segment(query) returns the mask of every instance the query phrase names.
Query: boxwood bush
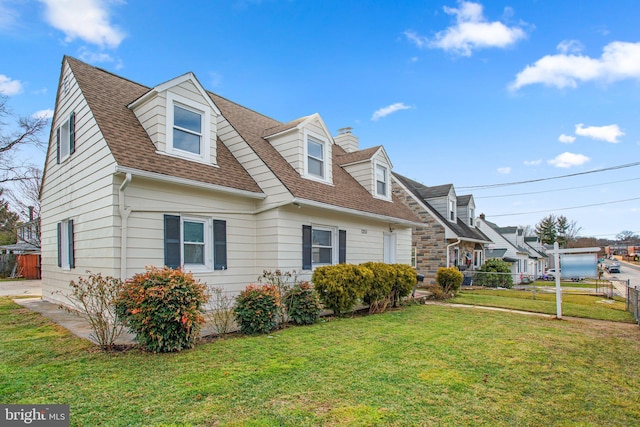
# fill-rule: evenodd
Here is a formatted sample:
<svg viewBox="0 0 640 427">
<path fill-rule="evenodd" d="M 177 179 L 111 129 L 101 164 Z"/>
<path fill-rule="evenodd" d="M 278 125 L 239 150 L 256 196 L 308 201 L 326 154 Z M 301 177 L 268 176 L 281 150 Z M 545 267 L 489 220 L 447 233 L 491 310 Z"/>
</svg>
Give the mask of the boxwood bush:
<svg viewBox="0 0 640 427">
<path fill-rule="evenodd" d="M 363 266 L 350 264 L 337 264 L 339 265 L 322 266 L 315 269 L 312 276 L 312 281 L 325 308 L 332 310 L 336 316 L 341 316 L 353 309 L 360 298 L 362 298 L 368 285 L 373 279 L 373 273 L 370 269 Z"/>
<path fill-rule="evenodd" d="M 396 279 L 392 289 L 393 302 L 394 308 L 401 299 L 410 295 L 417 284 L 417 275 L 414 268 L 407 264 L 390 264 L 395 270 L 395 275 Z"/>
<path fill-rule="evenodd" d="M 130 331 L 136 335 L 136 339 L 144 349 L 154 352 L 171 352 L 193 347 L 198 339 L 201 326 L 204 322 L 203 307 L 207 301 L 206 288 L 190 274 L 177 269 L 149 267 L 145 273 L 137 274 L 127 281 L 116 302 L 116 311 L 118 318 L 122 320 Z"/>
<path fill-rule="evenodd" d="M 445 295 L 451 295 L 456 293 L 460 288 L 464 279 L 464 275 L 455 267 L 450 267 L 448 268 L 442 267 L 437 270 L 435 279 L 437 284 L 441 287 Z"/>
<path fill-rule="evenodd" d="M 363 297 L 363 302 L 369 306 L 369 312 L 372 313 L 384 312 L 389 304 L 393 302 L 393 296 L 392 292 L 396 282 L 397 270 L 395 266 L 380 262 L 368 262 L 361 265 L 371 270 L 374 276 L 366 288 Z"/>
</svg>

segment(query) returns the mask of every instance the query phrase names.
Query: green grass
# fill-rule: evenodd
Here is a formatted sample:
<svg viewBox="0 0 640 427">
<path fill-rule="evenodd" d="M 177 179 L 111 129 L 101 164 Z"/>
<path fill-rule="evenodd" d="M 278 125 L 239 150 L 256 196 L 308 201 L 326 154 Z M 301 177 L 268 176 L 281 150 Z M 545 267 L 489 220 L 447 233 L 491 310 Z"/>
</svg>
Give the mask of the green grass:
<svg viewBox="0 0 640 427">
<path fill-rule="evenodd" d="M 0 298 L 0 401 L 4 403 L 66 403 L 71 405 L 71 425 L 134 425 L 329 426 L 388 425 L 392 426 L 455 425 L 594 425 L 640 425 L 640 329 L 635 325 L 577 320 L 561 321 L 508 313 L 435 306 L 414 306 L 380 315 L 333 320 L 308 327 L 292 327 L 268 336 L 238 337 L 203 344 L 183 353 L 156 355 L 135 350 L 114 354 L 97 353 L 88 342 L 74 337 L 60 327 L 4 298 Z"/>
<path fill-rule="evenodd" d="M 556 298 L 555 293 L 543 292 L 536 292 L 535 294 L 531 291 L 507 290 L 478 289 L 480 290 L 463 290 L 455 298 L 449 301 L 454 303 L 497 307 L 550 314 L 556 314 Z M 624 299 L 617 297 L 612 300 L 598 296 L 578 294 L 563 293 L 562 302 L 562 310 L 563 316 L 571 316 L 611 321 L 633 323 L 633 315 L 627 311 Z"/>
</svg>

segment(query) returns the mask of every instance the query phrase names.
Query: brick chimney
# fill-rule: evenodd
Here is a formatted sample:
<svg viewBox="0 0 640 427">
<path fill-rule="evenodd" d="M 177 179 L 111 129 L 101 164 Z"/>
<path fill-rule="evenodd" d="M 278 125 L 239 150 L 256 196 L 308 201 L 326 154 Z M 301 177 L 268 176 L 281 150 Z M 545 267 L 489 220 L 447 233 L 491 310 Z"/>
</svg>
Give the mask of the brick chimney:
<svg viewBox="0 0 640 427">
<path fill-rule="evenodd" d="M 484 221 L 485 219 L 485 214 L 483 213 L 481 213 L 479 217 L 480 217 L 480 219 Z"/>
<path fill-rule="evenodd" d="M 334 137 L 335 143 L 344 149 L 347 153 L 358 151 L 359 149 L 359 138 L 351 133 L 352 129 L 351 127 L 345 127 L 338 130 L 338 135 Z"/>
</svg>

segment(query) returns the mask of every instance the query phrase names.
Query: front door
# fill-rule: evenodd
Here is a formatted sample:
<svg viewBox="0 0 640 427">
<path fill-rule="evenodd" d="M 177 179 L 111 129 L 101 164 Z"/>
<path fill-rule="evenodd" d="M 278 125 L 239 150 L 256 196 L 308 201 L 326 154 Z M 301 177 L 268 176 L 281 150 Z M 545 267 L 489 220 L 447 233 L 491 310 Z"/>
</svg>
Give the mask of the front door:
<svg viewBox="0 0 640 427">
<path fill-rule="evenodd" d="M 396 254 L 397 238 L 395 234 L 389 233 L 384 233 L 383 252 L 384 250 L 383 259 L 384 263 L 392 264 L 396 262 Z"/>
</svg>

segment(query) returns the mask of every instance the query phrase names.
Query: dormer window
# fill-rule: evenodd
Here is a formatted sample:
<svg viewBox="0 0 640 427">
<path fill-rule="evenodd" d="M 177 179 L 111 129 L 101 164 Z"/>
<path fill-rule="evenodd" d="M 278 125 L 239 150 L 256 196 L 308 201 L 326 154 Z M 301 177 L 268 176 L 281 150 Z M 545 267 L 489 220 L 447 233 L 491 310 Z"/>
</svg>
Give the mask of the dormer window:
<svg viewBox="0 0 640 427">
<path fill-rule="evenodd" d="M 323 143 L 312 138 L 308 136 L 307 141 L 307 170 L 308 174 L 312 175 L 321 179 L 325 179 L 324 168 L 325 161 L 324 158 L 324 145 Z"/>
<path fill-rule="evenodd" d="M 303 165 L 304 169 L 301 174 L 305 178 L 329 184 L 332 182 L 331 169 L 331 149 L 329 140 L 323 135 L 304 129 L 303 155 L 304 163 Z"/>
<path fill-rule="evenodd" d="M 472 228 L 474 225 L 474 208 L 470 207 L 469 208 L 469 224 Z"/>
<path fill-rule="evenodd" d="M 451 199 L 449 199 L 449 220 L 453 222 L 455 222 L 456 216 L 456 204 L 455 200 Z"/>
<path fill-rule="evenodd" d="M 209 107 L 180 96 L 170 92 L 167 95 L 167 153 L 178 156 L 210 163 L 210 143 L 210 121 L 211 119 Z"/>
<path fill-rule="evenodd" d="M 376 167 L 376 195 L 382 197 L 388 197 L 388 170 L 385 166 L 377 164 Z"/>
<path fill-rule="evenodd" d="M 174 148 L 198 155 L 201 154 L 202 127 L 202 113 L 194 111 L 178 105 L 174 104 L 173 144 Z"/>
</svg>

